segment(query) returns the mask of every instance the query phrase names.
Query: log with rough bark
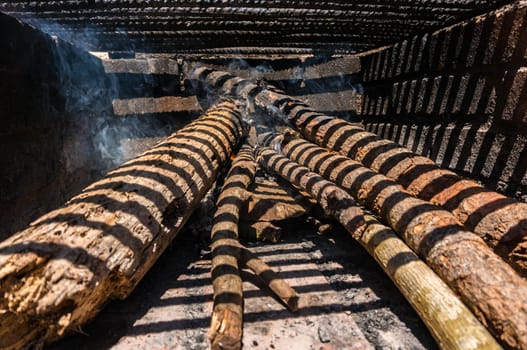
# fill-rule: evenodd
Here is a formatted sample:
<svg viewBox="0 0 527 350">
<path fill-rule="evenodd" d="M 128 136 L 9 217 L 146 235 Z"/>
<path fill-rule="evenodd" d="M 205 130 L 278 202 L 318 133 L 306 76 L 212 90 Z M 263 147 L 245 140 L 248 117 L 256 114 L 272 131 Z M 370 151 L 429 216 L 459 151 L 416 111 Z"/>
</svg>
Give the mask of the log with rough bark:
<svg viewBox="0 0 527 350">
<path fill-rule="evenodd" d="M 240 267 L 245 266 L 254 272 L 284 303 L 292 311 L 296 311 L 298 307 L 298 294 L 266 264 L 259 259 L 238 241 L 239 229 L 238 225 L 240 210 L 250 194 L 246 190 L 254 180 L 257 165 L 254 159 L 252 148 L 248 145 L 243 145 L 235 158 L 228 174 L 217 202 L 217 208 L 211 233 L 212 262 L 211 267 L 214 301 L 209 337 L 212 349 L 240 349 L 242 344 L 243 306 L 243 297 L 242 280 L 240 276 Z"/>
<path fill-rule="evenodd" d="M 212 261 L 211 270 L 214 294 L 214 303 L 209 336 L 212 349 L 241 349 L 243 313 L 243 297 L 242 282 L 239 271 L 240 247 L 238 240 L 238 230 L 239 212 L 247 196 L 246 190 L 253 181 L 256 171 L 256 166 L 250 146 L 244 145 L 234 160 L 217 202 L 217 209 L 215 213 L 211 236 Z"/>
<path fill-rule="evenodd" d="M 215 179 L 219 169 L 228 158 L 243 132 L 240 107 L 233 102 L 225 101 L 212 108 L 201 117 L 140 156 L 128 162 L 85 189 L 62 207 L 43 216 L 28 227 L 0 244 L 0 349 L 18 349 L 58 338 L 68 330 L 75 330 L 98 313 L 105 303 L 112 298 L 125 298 L 133 289 L 165 249 L 189 217 Z"/>
<path fill-rule="evenodd" d="M 335 216 L 346 228 L 353 238 L 357 240 L 375 259 L 400 290 L 424 321 L 441 348 L 446 349 L 500 349 L 499 345 L 472 313 L 458 298 L 446 284 L 389 228 L 379 223 L 374 217 L 366 215 L 366 230 L 358 230 L 350 229 L 344 216 Z M 303 190 L 308 191 L 318 198 L 333 197 L 336 190 L 343 191 L 328 180 L 321 179 L 319 175 L 268 148 L 262 148 L 259 152 L 259 161 L 264 165 Z M 335 206 L 340 207 L 349 206 L 360 212 L 351 196 L 344 192 L 333 200 L 320 202 L 324 210 L 335 215 Z M 309 187 L 317 187 L 318 191 L 309 191 Z"/>
<path fill-rule="evenodd" d="M 416 154 L 392 141 L 383 139 L 359 126 L 338 118 L 328 116 L 318 112 L 301 101 L 267 84 L 257 84 L 222 71 L 212 70 L 205 67 L 194 69 L 193 76 L 219 93 L 244 97 L 258 109 L 292 126 L 301 133 L 303 137 L 323 147 L 331 149 L 361 162 L 367 166 L 386 175 L 402 184 L 410 193 L 452 211 L 457 218 L 467 229 L 476 233 L 483 238 L 485 242 L 522 274 L 527 270 L 527 203 L 520 202 L 485 188 L 474 181 L 463 178 L 451 171 L 439 168 L 431 159 Z"/>
<path fill-rule="evenodd" d="M 301 190 L 306 192 L 320 204 L 327 214 L 337 219 L 351 234 L 360 234 L 365 228 L 364 212 L 355 203 L 351 196 L 345 191 L 316 173 L 310 171 L 306 168 L 301 166 L 278 154 L 275 150 L 268 148 L 259 148 L 257 155 L 258 162 L 267 168 L 272 170 Z"/>
<path fill-rule="evenodd" d="M 489 326 L 493 333 L 508 345 L 515 348 L 527 349 L 527 281 L 521 277 L 486 245 L 481 238 L 471 232 L 465 230 L 451 213 L 425 201 L 414 197 L 403 189 L 398 183 L 365 167 L 360 163 L 320 147 L 303 139 L 293 139 L 286 137 L 281 143 L 281 149 L 284 155 L 318 173 L 345 189 L 367 207 L 382 218 L 403 238 L 410 248 L 419 254 L 427 263 L 451 288 L 457 292 L 483 323 Z"/>
</svg>

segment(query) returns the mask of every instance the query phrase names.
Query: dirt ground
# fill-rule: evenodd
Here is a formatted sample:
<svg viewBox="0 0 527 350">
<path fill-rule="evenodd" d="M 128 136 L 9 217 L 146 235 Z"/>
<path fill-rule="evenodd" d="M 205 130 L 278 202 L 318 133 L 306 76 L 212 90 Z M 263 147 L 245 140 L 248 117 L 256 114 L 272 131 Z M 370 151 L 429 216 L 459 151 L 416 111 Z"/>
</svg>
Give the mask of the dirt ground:
<svg viewBox="0 0 527 350">
<path fill-rule="evenodd" d="M 294 314 L 286 310 L 250 272 L 244 270 L 244 349 L 437 349 L 435 342 L 416 314 L 372 258 L 338 226 L 322 236 L 313 229 L 306 226 L 286 231 L 278 244 L 246 243 L 249 248 L 281 274 L 300 294 L 300 311 Z M 209 349 L 207 336 L 212 306 L 212 289 L 210 277 L 210 258 L 205 240 L 199 238 L 194 231 L 186 229 L 181 233 L 128 299 L 112 302 L 89 324 L 82 331 L 44 348 L 58 350 L 77 349 Z"/>
</svg>

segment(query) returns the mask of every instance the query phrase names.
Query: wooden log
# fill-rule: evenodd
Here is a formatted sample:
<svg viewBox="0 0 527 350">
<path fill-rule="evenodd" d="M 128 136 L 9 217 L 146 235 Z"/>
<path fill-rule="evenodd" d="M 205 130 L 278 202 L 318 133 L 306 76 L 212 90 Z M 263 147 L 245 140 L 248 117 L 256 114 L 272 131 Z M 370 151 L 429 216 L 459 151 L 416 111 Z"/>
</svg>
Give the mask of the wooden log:
<svg viewBox="0 0 527 350">
<path fill-rule="evenodd" d="M 457 292 L 481 321 L 490 328 L 493 333 L 509 346 L 515 348 L 527 349 L 527 281 L 521 277 L 486 245 L 480 237 L 465 230 L 451 213 L 420 199 L 415 198 L 394 181 L 365 167 L 360 163 L 317 146 L 305 140 L 285 138 L 281 148 L 284 155 L 331 180 L 348 191 L 366 206 L 385 220 L 401 236 L 411 249 L 418 253 L 427 263 L 453 290 Z"/>
<path fill-rule="evenodd" d="M 388 227 L 381 224 L 378 220 L 371 216 L 366 216 L 367 222 L 367 228 L 360 237 L 355 237 L 360 244 L 372 255 L 416 311 L 427 327 L 441 349 L 457 349 L 461 350 L 474 349 L 501 349 L 501 347 L 487 330 L 449 287 Z"/>
<path fill-rule="evenodd" d="M 497 253 L 523 274 L 527 269 L 527 203 L 520 202 L 485 188 L 475 181 L 463 178 L 452 171 L 440 168 L 431 159 L 415 154 L 393 142 L 382 138 L 344 120 L 321 115 L 315 112 L 307 113 L 304 107 L 290 105 L 290 120 L 305 138 L 323 147 L 334 150 L 388 176 L 398 182 L 413 195 L 450 210 L 467 229 L 476 233 Z"/>
<path fill-rule="evenodd" d="M 184 224 L 216 178 L 219 169 L 228 158 L 243 132 L 240 106 L 226 100 L 205 113 L 201 118 L 185 127 L 142 155 L 124 164 L 84 190 L 61 208 L 45 215 L 20 232 L 0 244 L 0 349 L 18 349 L 58 338 L 68 330 L 74 330 L 96 315 L 107 301 L 113 298 L 125 298 L 150 268 Z"/>
<path fill-rule="evenodd" d="M 209 337 L 212 349 L 241 349 L 243 313 L 243 298 L 242 281 L 240 276 L 238 262 L 240 258 L 240 246 L 238 240 L 238 230 L 239 212 L 247 196 L 246 191 L 253 180 L 256 172 L 256 165 L 250 145 L 244 145 L 238 153 L 226 178 L 217 202 L 217 208 L 211 233 L 212 264 L 211 271 L 214 294 L 214 302 Z"/>
<path fill-rule="evenodd" d="M 476 233 L 497 253 L 510 263 L 517 271 L 527 271 L 527 203 L 518 202 L 501 194 L 488 190 L 474 181 L 462 178 L 451 171 L 439 168 L 431 159 L 418 155 L 391 141 L 383 139 L 355 124 L 317 112 L 303 102 L 267 84 L 252 82 L 232 75 L 226 72 L 201 67 L 192 72 L 200 81 L 222 94 L 238 95 L 247 98 L 256 108 L 293 127 L 301 133 L 303 137 L 323 147 L 331 149 L 361 162 L 367 166 L 399 182 L 412 194 L 452 211 L 456 217 L 467 229 Z"/>
<path fill-rule="evenodd" d="M 476 318 L 439 277 L 400 239 L 396 235 L 391 229 L 381 224 L 374 217 L 367 215 L 366 230 L 347 230 L 376 260 L 387 274 L 393 281 L 421 317 L 431 332 L 440 347 L 444 349 L 497 349 L 501 348 Z M 318 175 L 311 172 L 307 168 L 296 163 L 270 149 L 262 149 L 259 153 L 259 160 L 263 165 L 276 172 L 285 179 L 298 186 L 303 190 L 308 191 L 308 187 L 302 187 L 306 182 L 301 181 L 302 177 L 318 179 Z M 331 196 L 333 183 L 323 179 L 324 183 L 321 192 L 327 192 L 327 196 Z M 332 209 L 333 201 L 320 203 L 325 211 L 335 213 Z M 349 196 L 345 200 L 346 205 L 357 206 Z M 347 227 L 346 222 L 339 216 L 335 217 Z"/>
<path fill-rule="evenodd" d="M 228 174 L 217 202 L 217 208 L 211 233 L 212 262 L 211 271 L 214 293 L 214 303 L 209 337 L 212 349 L 240 349 L 242 344 L 243 306 L 243 296 L 242 281 L 239 271 L 240 265 L 250 269 L 278 296 L 291 311 L 296 311 L 298 307 L 298 294 L 266 264 L 238 242 L 240 210 L 249 196 L 247 189 L 254 180 L 257 165 L 254 159 L 252 148 L 248 145 L 243 145 L 235 159 Z"/>
<path fill-rule="evenodd" d="M 295 290 L 289 286 L 290 285 L 278 275 L 272 268 L 245 247 L 241 251 L 240 262 L 249 269 L 262 280 L 277 297 L 287 306 L 290 311 L 295 312 L 298 310 L 298 305 L 299 297 Z"/>
<path fill-rule="evenodd" d="M 365 222 L 363 212 L 348 193 L 329 181 L 317 174 L 291 161 L 287 158 L 279 155 L 276 151 L 269 148 L 260 148 L 257 153 L 257 161 L 264 166 L 272 170 L 278 174 L 298 188 L 307 193 L 319 202 L 329 216 L 335 217 L 349 232 L 357 232 L 359 233 L 365 229 Z"/>
</svg>

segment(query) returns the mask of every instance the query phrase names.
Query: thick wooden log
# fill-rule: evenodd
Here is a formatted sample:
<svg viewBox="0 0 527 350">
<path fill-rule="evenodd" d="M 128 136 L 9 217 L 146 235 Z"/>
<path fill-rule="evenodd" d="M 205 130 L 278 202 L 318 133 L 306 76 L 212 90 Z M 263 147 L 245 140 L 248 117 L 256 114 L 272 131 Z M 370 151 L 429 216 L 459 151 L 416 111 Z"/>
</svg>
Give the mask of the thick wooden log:
<svg viewBox="0 0 527 350">
<path fill-rule="evenodd" d="M 226 101 L 219 104 L 204 114 L 201 118 L 185 127 L 142 155 L 126 163 L 89 187 L 62 207 L 40 218 L 29 227 L 0 244 L 0 349 L 18 349 L 60 337 L 67 330 L 76 329 L 96 315 L 107 301 L 113 298 L 125 298 L 133 289 L 178 232 L 215 179 L 219 169 L 228 158 L 243 132 L 240 107 L 236 103 Z"/>
<path fill-rule="evenodd" d="M 391 141 L 383 139 L 359 126 L 338 118 L 331 117 L 318 112 L 301 101 L 267 84 L 257 84 L 222 71 L 217 71 L 201 67 L 192 73 L 205 84 L 222 94 L 238 95 L 247 98 L 255 107 L 294 127 L 307 139 L 323 147 L 331 149 L 361 162 L 367 166 L 399 182 L 412 194 L 452 211 L 456 217 L 467 229 L 476 233 L 484 239 L 487 244 L 519 271 L 527 271 L 527 203 L 518 202 L 510 198 L 485 188 L 474 181 L 462 178 L 451 171 L 439 168 L 431 159 L 418 155 Z"/>
<path fill-rule="evenodd" d="M 211 233 L 212 264 L 211 271 L 214 294 L 214 302 L 209 337 L 212 349 L 241 349 L 243 314 L 243 297 L 242 282 L 239 271 L 240 247 L 238 240 L 238 225 L 240 209 L 247 198 L 247 189 L 252 182 L 256 172 L 256 166 L 251 147 L 245 144 L 234 160 L 217 202 L 217 208 Z"/>
<path fill-rule="evenodd" d="M 501 349 L 501 347 L 487 330 L 477 319 L 474 315 L 440 277 L 433 272 L 390 228 L 382 224 L 375 218 L 367 215 L 367 228 L 361 236 L 355 239 L 371 254 L 420 316 L 441 349 L 475 350 L 480 349 Z"/>
<path fill-rule="evenodd" d="M 431 159 L 415 154 L 393 142 L 382 138 L 344 120 L 321 115 L 313 111 L 308 113 L 304 107 L 288 104 L 290 122 L 308 139 L 323 147 L 329 148 L 358 161 L 398 182 L 413 195 L 441 206 L 452 212 L 467 229 L 478 234 L 501 256 L 515 268 L 523 273 L 527 270 L 527 203 L 518 202 L 513 199 L 485 188 L 475 181 L 463 178 L 452 171 L 440 168 Z"/>
<path fill-rule="evenodd" d="M 317 146 L 305 140 L 284 138 L 281 149 L 286 156 L 331 180 L 348 191 L 370 209 L 385 220 L 405 241 L 411 249 L 418 253 L 437 274 L 453 289 L 492 332 L 508 345 L 514 348 L 527 349 L 527 281 L 521 277 L 486 245 L 480 237 L 465 230 L 451 213 L 423 200 L 415 198 L 394 181 L 365 167 L 360 163 Z"/>
<path fill-rule="evenodd" d="M 365 230 L 348 230 L 352 237 L 358 241 L 375 259 L 400 290 L 421 317 L 435 338 L 439 346 L 444 349 L 497 349 L 501 348 L 476 318 L 439 277 L 389 228 L 381 224 L 373 217 L 368 215 Z M 311 172 L 307 168 L 296 163 L 270 149 L 262 149 L 259 153 L 261 163 L 295 185 L 299 186 L 303 190 L 309 190 L 302 185 L 309 183 L 301 180 L 303 178 L 319 179 L 318 175 Z M 334 184 L 326 180 L 321 180 L 323 182 L 319 197 L 332 196 Z M 343 194 L 341 198 L 342 205 L 357 206 L 350 197 Z M 335 214 L 332 207 L 336 204 L 332 201 L 320 203 L 327 212 Z M 336 218 L 347 227 L 345 220 L 337 216 Z"/>
</svg>

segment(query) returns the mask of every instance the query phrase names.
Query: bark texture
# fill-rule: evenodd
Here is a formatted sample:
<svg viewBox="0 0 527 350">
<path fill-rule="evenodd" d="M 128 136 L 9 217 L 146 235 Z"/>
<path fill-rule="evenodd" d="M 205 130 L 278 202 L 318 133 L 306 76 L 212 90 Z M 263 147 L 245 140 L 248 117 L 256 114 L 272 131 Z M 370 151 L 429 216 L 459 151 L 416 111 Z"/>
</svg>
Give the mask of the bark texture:
<svg viewBox="0 0 527 350">
<path fill-rule="evenodd" d="M 437 274 L 453 289 L 492 332 L 509 346 L 516 348 L 527 349 L 527 281 L 521 277 L 486 245 L 481 238 L 463 228 L 451 213 L 420 199 L 415 198 L 394 181 L 365 167 L 360 163 L 317 146 L 305 140 L 286 138 L 282 145 L 282 150 L 285 155 L 319 173 L 349 191 L 356 198 L 375 213 L 381 217 L 401 236 L 411 249 L 418 253 Z"/>
<path fill-rule="evenodd" d="M 464 179 L 451 171 L 439 168 L 431 159 L 418 155 L 391 141 L 383 139 L 359 126 L 338 118 L 330 117 L 316 111 L 301 101 L 267 84 L 257 84 L 222 71 L 213 70 L 203 67 L 195 70 L 194 75 L 207 85 L 222 94 L 238 95 L 246 98 L 258 109 L 294 127 L 307 139 L 323 147 L 332 149 L 348 157 L 352 158 L 400 183 L 412 194 L 452 211 L 456 217 L 467 229 L 476 233 L 496 252 L 507 260 L 516 270 L 527 271 L 527 203 L 518 202 L 510 198 L 485 188 L 474 181 Z"/>
<path fill-rule="evenodd" d="M 0 244 L 0 348 L 17 349 L 60 337 L 66 330 L 78 328 L 97 313 L 107 301 L 113 298 L 125 298 L 150 268 L 185 222 L 215 179 L 219 169 L 228 158 L 243 132 L 239 108 L 236 104 L 226 101 L 217 105 L 196 121 L 183 128 L 144 154 L 126 163 L 86 189 L 59 209 L 45 215 L 20 232 Z"/>
<path fill-rule="evenodd" d="M 307 168 L 298 164 L 270 149 L 262 149 L 259 153 L 261 163 L 287 180 L 304 190 L 309 191 L 308 185 L 320 180 L 319 184 L 322 189 L 315 198 L 334 197 L 329 201 L 321 201 L 322 208 L 341 222 L 351 235 L 355 239 L 372 255 L 387 274 L 394 282 L 421 317 L 441 347 L 447 349 L 497 349 L 501 348 L 494 339 L 472 313 L 458 298 L 446 284 L 389 228 L 381 224 L 371 216 L 367 217 L 365 230 L 350 228 L 347 217 L 339 214 L 334 208 L 351 207 L 358 211 L 362 212 L 347 193 L 335 196 L 334 188 L 341 190 L 332 183 L 312 172 Z M 312 182 L 303 180 L 310 178 Z"/>
<path fill-rule="evenodd" d="M 238 225 L 240 209 L 247 198 L 247 189 L 252 182 L 256 172 L 256 166 L 251 147 L 245 144 L 234 160 L 217 202 L 217 208 L 211 233 L 212 264 L 211 271 L 214 294 L 214 303 L 209 337 L 212 349 L 241 349 L 243 314 L 243 299 L 242 280 L 240 276 L 238 262 L 240 258 L 240 246 L 238 240 Z"/>
<path fill-rule="evenodd" d="M 264 147 L 258 150 L 257 155 L 258 162 L 267 168 L 274 171 L 286 180 L 290 182 L 301 190 L 306 192 L 320 203 L 327 214 L 335 218 L 345 227 L 347 231 L 353 234 L 360 234 L 365 228 L 365 222 L 363 212 L 348 193 L 329 181 L 319 175 L 279 154 L 275 150 Z"/>
<path fill-rule="evenodd" d="M 501 349 L 501 347 L 487 330 L 477 319 L 471 311 L 463 304 L 455 293 L 388 227 L 381 224 L 378 220 L 371 216 L 366 216 L 368 226 L 362 235 L 354 237 L 375 259 L 420 316 L 441 349 L 475 350 L 480 349 Z"/>
<path fill-rule="evenodd" d="M 485 188 L 472 180 L 464 179 L 452 171 L 440 168 L 429 158 L 417 155 L 391 141 L 383 139 L 351 123 L 335 118 L 324 116 L 312 111 L 307 113 L 303 107 L 290 105 L 290 120 L 304 137 L 323 147 L 332 149 L 348 157 L 358 161 L 398 182 L 413 195 L 443 207 L 452 212 L 465 227 L 481 236 L 495 251 L 506 259 L 516 268 L 523 270 L 527 269 L 527 203 L 518 202 L 513 199 Z"/>
</svg>

